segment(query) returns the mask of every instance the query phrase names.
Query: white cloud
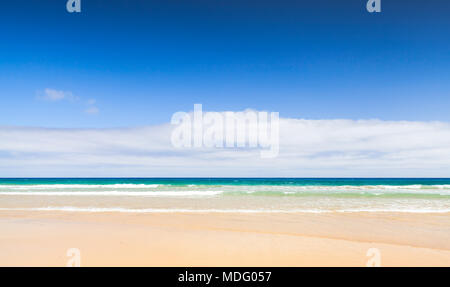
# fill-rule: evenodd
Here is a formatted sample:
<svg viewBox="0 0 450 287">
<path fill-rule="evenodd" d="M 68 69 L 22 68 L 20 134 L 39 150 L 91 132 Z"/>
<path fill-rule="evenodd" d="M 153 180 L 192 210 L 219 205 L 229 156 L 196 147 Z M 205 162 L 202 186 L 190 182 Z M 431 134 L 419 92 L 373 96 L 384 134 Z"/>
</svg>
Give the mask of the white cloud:
<svg viewBox="0 0 450 287">
<path fill-rule="evenodd" d="M 98 108 L 94 106 L 91 106 L 89 107 L 84 111 L 88 114 L 94 115 L 99 113 L 99 109 Z"/>
<path fill-rule="evenodd" d="M 47 88 L 42 92 L 38 92 L 38 94 L 37 98 L 40 100 L 52 102 L 70 101 L 71 102 L 79 101 L 81 99 L 78 97 L 74 96 L 72 92 L 68 91 L 57 90 L 49 88 Z M 85 113 L 91 115 L 95 115 L 99 113 L 99 109 L 96 105 L 96 99 L 90 98 L 92 99 L 88 99 L 85 103 L 87 107 L 84 110 Z"/>
<path fill-rule="evenodd" d="M 72 101 L 77 100 L 77 98 L 69 91 L 56 90 L 54 89 L 46 88 L 43 93 L 43 94 L 38 96 L 39 99 L 43 100 L 56 102 L 57 101 L 67 100 Z"/>
<path fill-rule="evenodd" d="M 281 118 L 280 123 L 280 146 L 279 157 L 272 159 L 261 159 L 259 150 L 249 149 L 222 149 L 218 148 L 176 149 L 172 147 L 170 139 L 171 132 L 174 127 L 168 124 L 138 128 L 118 129 L 55 129 L 8 127 L 0 128 L 0 173 L 4 176 L 137 176 L 143 177 L 172 176 L 245 176 L 332 177 L 401 177 L 405 176 L 418 177 L 448 177 L 450 173 L 450 123 L 439 122 L 382 121 L 378 120 L 310 120 Z"/>
<path fill-rule="evenodd" d="M 94 99 L 89 99 L 87 102 L 88 107 L 85 109 L 85 113 L 92 115 L 95 115 L 99 113 L 99 109 L 95 106 L 96 102 L 96 100 Z"/>
</svg>

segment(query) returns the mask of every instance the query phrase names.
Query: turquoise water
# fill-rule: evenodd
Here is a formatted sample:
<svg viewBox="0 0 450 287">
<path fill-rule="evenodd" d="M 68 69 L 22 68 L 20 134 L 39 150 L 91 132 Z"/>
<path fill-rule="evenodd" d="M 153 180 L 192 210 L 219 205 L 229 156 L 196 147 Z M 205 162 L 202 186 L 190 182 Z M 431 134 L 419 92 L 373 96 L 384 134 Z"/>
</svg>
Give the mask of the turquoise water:
<svg viewBox="0 0 450 287">
<path fill-rule="evenodd" d="M 160 212 L 335 212 L 429 212 L 446 213 L 450 211 L 450 179 L 408 178 L 247 178 L 33 178 L 11 179 L 2 178 L 0 182 L 0 209 L 49 210 L 83 211 Z"/>
<path fill-rule="evenodd" d="M 100 185 L 117 184 L 159 184 L 176 185 L 180 186 L 185 185 L 266 185 L 309 186 L 358 186 L 381 185 L 401 186 L 414 185 L 422 185 L 426 186 L 441 185 L 450 185 L 450 178 L 22 178 L 18 179 L 0 178 L 0 185 L 26 185 L 49 184 L 96 184 Z"/>
<path fill-rule="evenodd" d="M 241 195 L 292 196 L 320 196 L 327 195 L 337 197 L 361 197 L 365 196 L 388 197 L 423 197 L 450 198 L 450 179 L 408 178 L 294 178 L 22 178 L 20 179 L 0 179 L 0 192 L 15 191 L 43 191 L 54 192 L 66 190 L 76 190 L 80 192 L 92 190 L 107 191 L 108 187 L 117 191 L 132 191 L 175 192 L 198 191 L 199 195 L 204 191 L 220 191 L 224 194 L 231 195 Z"/>
</svg>

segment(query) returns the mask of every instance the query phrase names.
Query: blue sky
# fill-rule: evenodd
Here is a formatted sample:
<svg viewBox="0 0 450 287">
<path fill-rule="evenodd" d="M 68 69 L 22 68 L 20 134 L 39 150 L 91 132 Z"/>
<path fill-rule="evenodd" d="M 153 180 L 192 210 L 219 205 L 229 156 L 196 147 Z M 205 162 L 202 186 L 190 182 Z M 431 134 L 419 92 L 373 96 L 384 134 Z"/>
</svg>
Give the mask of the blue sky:
<svg viewBox="0 0 450 287">
<path fill-rule="evenodd" d="M 171 1 L 82 0 L 82 14 L 68 14 L 65 9 L 66 0 L 22 0 L 3 2 L 0 11 L 0 98 L 0 125 L 79 128 L 142 126 L 168 122 L 173 112 L 191 110 L 194 103 L 202 103 L 205 110 L 240 110 L 249 108 L 279 112 L 285 118 L 330 119 L 380 119 L 385 120 L 450 121 L 450 2 L 442 0 L 416 1 L 382 0 L 382 14 L 369 14 L 365 9 L 366 0 L 264 1 L 249 1 L 239 0 Z M 72 99 L 53 101 L 42 99 L 46 89 L 72 94 Z M 85 113 L 93 106 L 99 110 L 95 113 Z"/>
<path fill-rule="evenodd" d="M 263 1 L 229 0 L 82 0 L 81 14 L 66 12 L 66 0 L 20 0 L 2 2 L 0 13 L 0 177 L 152 177 L 156 176 L 295 177 L 449 177 L 450 166 L 450 2 L 446 0 L 382 0 L 382 13 L 371 14 L 366 11 L 366 0 Z M 261 159 L 259 149 L 245 148 L 228 149 L 204 147 L 178 150 L 171 141 L 174 126 L 169 124 L 174 112 L 191 111 L 196 103 L 202 104 L 204 111 L 241 111 L 247 109 L 280 113 L 279 132 L 276 158 Z"/>
</svg>

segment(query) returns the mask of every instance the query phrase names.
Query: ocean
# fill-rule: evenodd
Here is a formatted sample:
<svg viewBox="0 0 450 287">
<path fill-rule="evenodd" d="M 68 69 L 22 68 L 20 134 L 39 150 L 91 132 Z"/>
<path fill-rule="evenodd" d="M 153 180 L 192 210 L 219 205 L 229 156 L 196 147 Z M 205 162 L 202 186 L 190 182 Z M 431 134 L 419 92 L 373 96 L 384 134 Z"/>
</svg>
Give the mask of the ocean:
<svg viewBox="0 0 450 287">
<path fill-rule="evenodd" d="M 31 178 L 9 179 L 0 179 L 0 210 L 94 212 L 161 213 L 179 212 L 188 213 L 340 213 L 373 212 L 431 213 L 450 213 L 450 178 L 438 178 L 434 179 L 424 178 Z"/>
</svg>

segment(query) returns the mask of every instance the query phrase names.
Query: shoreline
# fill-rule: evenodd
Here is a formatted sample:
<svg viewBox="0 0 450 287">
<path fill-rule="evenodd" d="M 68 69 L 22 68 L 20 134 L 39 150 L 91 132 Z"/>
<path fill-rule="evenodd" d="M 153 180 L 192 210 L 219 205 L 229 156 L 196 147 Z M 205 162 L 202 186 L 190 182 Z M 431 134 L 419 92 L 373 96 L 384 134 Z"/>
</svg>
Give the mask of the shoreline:
<svg viewBox="0 0 450 287">
<path fill-rule="evenodd" d="M 65 266 L 68 259 L 66 253 L 69 248 L 78 248 L 81 253 L 81 266 L 365 266 L 369 259 L 366 255 L 370 248 L 380 249 L 381 266 L 450 266 L 450 217 L 446 214 L 367 213 L 349 214 L 292 214 L 188 213 L 152 213 L 148 214 L 63 212 L 47 211 L 0 211 L 0 266 Z"/>
</svg>

